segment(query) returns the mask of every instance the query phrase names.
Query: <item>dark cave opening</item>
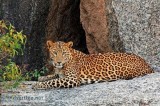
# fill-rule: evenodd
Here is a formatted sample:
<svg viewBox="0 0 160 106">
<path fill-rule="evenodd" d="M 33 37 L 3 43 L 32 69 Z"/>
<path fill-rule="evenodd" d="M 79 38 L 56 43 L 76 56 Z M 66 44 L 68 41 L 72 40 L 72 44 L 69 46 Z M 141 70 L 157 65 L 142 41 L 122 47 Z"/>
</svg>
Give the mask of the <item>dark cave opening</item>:
<svg viewBox="0 0 160 106">
<path fill-rule="evenodd" d="M 86 44 L 86 39 L 85 32 L 81 24 L 80 19 L 80 0 L 58 0 L 60 1 L 53 0 L 51 5 L 50 10 L 47 21 L 46 34 L 46 40 L 61 41 L 67 42 L 69 41 L 73 41 L 74 45 L 73 48 L 81 51 L 85 53 L 89 53 L 88 52 Z"/>
</svg>

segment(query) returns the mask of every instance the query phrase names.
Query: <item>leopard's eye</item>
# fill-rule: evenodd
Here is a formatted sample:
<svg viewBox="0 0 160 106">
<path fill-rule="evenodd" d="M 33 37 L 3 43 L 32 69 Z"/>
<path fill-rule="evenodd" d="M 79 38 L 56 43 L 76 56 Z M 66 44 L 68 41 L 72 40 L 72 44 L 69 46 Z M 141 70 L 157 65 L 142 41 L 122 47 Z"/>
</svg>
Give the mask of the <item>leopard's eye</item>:
<svg viewBox="0 0 160 106">
<path fill-rule="evenodd" d="M 68 52 L 63 52 L 62 55 L 64 55 Z"/>
<path fill-rule="evenodd" d="M 57 55 L 57 52 L 55 51 L 52 53 L 55 55 Z"/>
<path fill-rule="evenodd" d="M 53 58 L 50 58 L 50 61 L 54 61 Z"/>
</svg>

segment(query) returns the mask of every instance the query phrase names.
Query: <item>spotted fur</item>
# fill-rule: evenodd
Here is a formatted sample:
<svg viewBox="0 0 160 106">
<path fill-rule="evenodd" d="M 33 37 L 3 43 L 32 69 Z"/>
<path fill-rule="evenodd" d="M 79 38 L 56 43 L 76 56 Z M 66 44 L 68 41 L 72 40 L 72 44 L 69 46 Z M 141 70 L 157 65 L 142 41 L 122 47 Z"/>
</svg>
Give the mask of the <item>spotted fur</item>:
<svg viewBox="0 0 160 106">
<path fill-rule="evenodd" d="M 49 50 L 50 58 L 52 62 L 53 65 L 57 70 L 56 74 L 62 77 L 57 78 L 53 77 L 54 75 L 48 79 L 43 80 L 43 78 L 33 86 L 33 89 L 39 89 L 60 88 L 69 88 L 76 87 L 83 84 L 87 84 L 106 81 L 112 81 L 120 79 L 131 79 L 135 77 L 142 76 L 147 75 L 145 74 L 153 73 L 153 71 L 150 67 L 145 61 L 145 60 L 138 56 L 133 54 L 123 53 L 115 53 L 95 54 L 90 54 L 88 55 L 76 50 L 72 48 L 73 43 L 71 42 L 65 43 L 60 41 L 58 42 L 53 43 L 52 41 L 47 41 L 47 45 Z"/>
</svg>

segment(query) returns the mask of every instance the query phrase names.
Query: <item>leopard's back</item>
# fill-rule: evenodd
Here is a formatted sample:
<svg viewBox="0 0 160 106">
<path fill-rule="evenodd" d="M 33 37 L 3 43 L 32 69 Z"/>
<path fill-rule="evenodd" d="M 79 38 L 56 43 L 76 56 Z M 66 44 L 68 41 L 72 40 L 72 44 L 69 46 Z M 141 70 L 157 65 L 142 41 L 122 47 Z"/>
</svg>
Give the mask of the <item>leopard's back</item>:
<svg viewBox="0 0 160 106">
<path fill-rule="evenodd" d="M 96 54 L 88 55 L 81 59 L 80 58 L 79 65 L 79 69 L 76 69 L 81 71 L 80 77 L 82 81 L 82 82 L 86 83 L 104 81 L 111 81 L 121 79 L 130 79 L 138 76 L 142 76 L 151 73 L 153 73 L 153 71 L 150 67 L 145 61 L 145 60 L 138 56 L 133 54 L 121 53 L 108 53 L 104 54 Z"/>
</svg>

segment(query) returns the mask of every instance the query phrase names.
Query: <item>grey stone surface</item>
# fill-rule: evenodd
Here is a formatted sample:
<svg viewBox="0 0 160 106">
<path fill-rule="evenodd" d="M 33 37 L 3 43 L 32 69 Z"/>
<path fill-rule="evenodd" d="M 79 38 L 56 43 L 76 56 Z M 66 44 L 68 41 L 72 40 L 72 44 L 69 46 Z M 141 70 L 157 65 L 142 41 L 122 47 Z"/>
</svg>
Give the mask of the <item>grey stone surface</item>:
<svg viewBox="0 0 160 106">
<path fill-rule="evenodd" d="M 32 102 L 27 104 L 32 106 L 36 105 L 41 106 L 159 106 L 160 104 L 160 73 L 156 72 L 156 73 L 151 74 L 143 77 L 135 78 L 131 80 L 121 80 L 110 82 L 97 83 L 97 84 L 84 85 L 76 88 L 66 89 L 59 89 L 39 90 L 35 91 L 31 90 L 31 85 L 28 85 L 36 82 L 25 82 L 26 86 L 27 85 L 26 89 L 22 89 L 11 90 L 14 95 L 18 94 L 23 95 L 28 93 L 28 95 L 35 95 L 42 96 L 44 97 L 42 102 L 41 103 L 39 102 L 37 103 L 33 101 Z M 26 104 L 19 101 L 14 101 L 16 106 L 18 104 L 24 104 L 22 105 Z"/>
<path fill-rule="evenodd" d="M 154 66 L 160 66 L 160 0 L 112 0 L 112 4 L 115 11 L 116 16 L 118 20 L 119 32 L 121 38 L 125 47 L 125 49 L 127 52 L 131 52 L 141 56 L 151 64 Z"/>
<path fill-rule="evenodd" d="M 108 21 L 109 35 L 109 41 L 112 48 L 115 52 L 125 52 L 124 45 L 123 46 L 123 42 L 122 40 L 124 39 L 121 39 L 119 33 L 119 29 L 117 17 L 115 13 L 115 9 L 114 9 L 112 4 L 112 0 L 106 0 L 106 16 L 108 17 Z"/>
</svg>

